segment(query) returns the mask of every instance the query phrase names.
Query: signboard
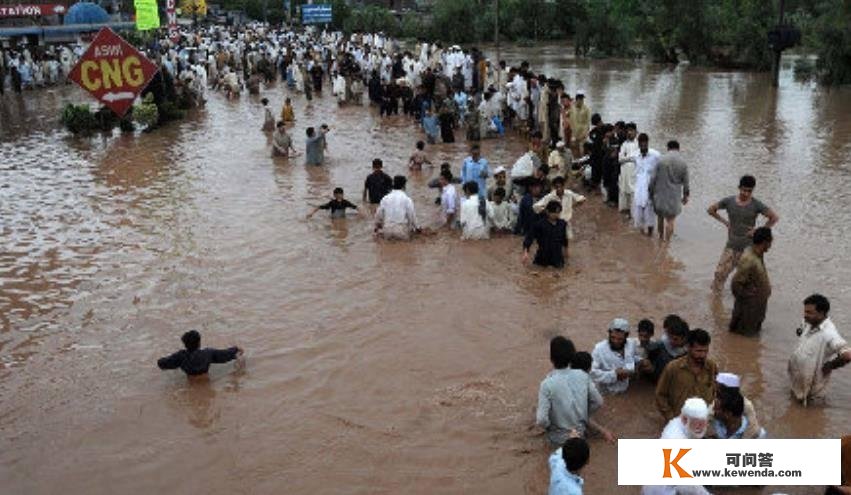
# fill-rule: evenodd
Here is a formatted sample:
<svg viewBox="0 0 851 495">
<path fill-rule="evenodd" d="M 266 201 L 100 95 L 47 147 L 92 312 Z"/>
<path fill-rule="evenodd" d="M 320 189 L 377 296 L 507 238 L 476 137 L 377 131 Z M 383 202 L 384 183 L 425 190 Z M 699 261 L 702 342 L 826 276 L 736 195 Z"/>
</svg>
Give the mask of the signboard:
<svg viewBox="0 0 851 495">
<path fill-rule="evenodd" d="M 134 5 L 136 13 L 136 26 L 138 30 L 158 29 L 160 27 L 160 23 L 158 7 L 156 0 L 134 0 Z"/>
<path fill-rule="evenodd" d="M 177 19 L 177 15 L 175 9 L 175 0 L 166 0 L 166 10 L 168 25 L 169 34 L 172 41 L 177 41 L 178 35 Z"/>
<path fill-rule="evenodd" d="M 147 85 L 156 73 L 158 68 L 140 52 L 110 29 L 102 28 L 69 74 L 69 78 L 86 90 L 99 101 L 115 112 L 119 117 L 123 116 L 132 105 L 135 99 Z"/>
<path fill-rule="evenodd" d="M 197 15 L 202 16 L 207 16 L 207 9 L 206 0 L 181 0 L 181 9 L 183 14 Z"/>
<path fill-rule="evenodd" d="M 301 6 L 302 18 L 302 24 L 311 24 L 328 23 L 332 22 L 332 6 L 329 4 L 325 5 L 321 4 L 319 5 L 305 5 Z"/>
<path fill-rule="evenodd" d="M 17 5 L 0 5 L 0 18 L 25 17 L 35 17 L 52 15 L 57 14 L 63 14 L 67 11 L 64 5 L 54 4 L 19 4 Z"/>
</svg>

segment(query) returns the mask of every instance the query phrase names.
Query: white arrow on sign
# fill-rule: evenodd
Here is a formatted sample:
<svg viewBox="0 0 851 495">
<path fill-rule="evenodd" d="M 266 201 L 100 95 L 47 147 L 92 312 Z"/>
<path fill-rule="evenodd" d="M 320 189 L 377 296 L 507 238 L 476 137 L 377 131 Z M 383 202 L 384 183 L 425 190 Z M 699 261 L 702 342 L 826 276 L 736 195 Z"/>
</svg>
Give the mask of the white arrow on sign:
<svg viewBox="0 0 851 495">
<path fill-rule="evenodd" d="M 123 100 L 130 99 L 130 100 L 135 99 L 135 95 L 131 92 L 110 92 L 103 95 L 102 99 L 109 102 L 114 102 L 119 100 Z"/>
</svg>

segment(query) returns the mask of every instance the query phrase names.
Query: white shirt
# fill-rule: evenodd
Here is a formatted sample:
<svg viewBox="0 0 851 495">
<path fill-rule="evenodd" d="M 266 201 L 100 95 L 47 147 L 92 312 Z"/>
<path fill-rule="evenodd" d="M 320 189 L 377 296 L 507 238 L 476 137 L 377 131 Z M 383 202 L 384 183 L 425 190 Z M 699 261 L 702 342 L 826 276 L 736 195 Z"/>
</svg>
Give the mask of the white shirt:
<svg viewBox="0 0 851 495">
<path fill-rule="evenodd" d="M 474 195 L 463 200 L 461 204 L 460 221 L 462 228 L 462 239 L 484 239 L 488 238 L 488 230 L 482 217 L 479 213 L 479 203 L 480 199 L 478 195 Z"/>
<path fill-rule="evenodd" d="M 513 229 L 514 225 L 514 213 L 512 207 L 507 201 L 497 204 L 492 201 L 487 201 L 487 213 L 490 226 L 497 229 Z"/>
<path fill-rule="evenodd" d="M 643 207 L 648 206 L 649 202 L 649 186 L 655 176 L 656 170 L 660 156 L 659 152 L 653 149 L 648 149 L 647 155 L 643 156 L 639 153 L 634 157 L 635 165 L 635 191 L 634 202 L 636 206 Z"/>
<path fill-rule="evenodd" d="M 799 400 L 803 401 L 810 397 L 818 397 L 822 395 L 828 383 L 829 375 L 825 376 L 821 370 L 822 366 L 836 355 L 848 349 L 848 344 L 838 332 L 830 318 L 826 318 L 820 325 L 814 327 L 804 322 L 801 327 L 803 331 L 798 338 L 798 345 L 789 360 L 788 369 L 793 393 Z"/>
<path fill-rule="evenodd" d="M 624 345 L 623 355 L 611 349 L 608 338 L 596 344 L 592 352 L 593 363 L 590 375 L 602 393 L 622 393 L 626 391 L 629 385 L 629 378 L 619 381 L 615 370 L 621 368 L 633 372 L 635 368 L 635 343 L 627 338 Z"/>
<path fill-rule="evenodd" d="M 456 189 L 453 184 L 448 184 L 443 187 L 441 195 L 441 208 L 445 219 L 450 215 L 457 213 L 458 205 L 458 197 Z"/>
<path fill-rule="evenodd" d="M 417 225 L 417 221 L 413 202 L 403 190 L 396 189 L 385 196 L 382 199 L 376 212 L 376 220 L 386 228 L 389 226 L 394 227 L 404 226 L 411 230 L 415 229 Z"/>
<path fill-rule="evenodd" d="M 557 201 L 561 203 L 562 207 L 560 218 L 569 223 L 572 218 L 572 208 L 574 203 L 579 203 L 585 201 L 585 196 L 575 193 L 568 189 L 564 189 L 564 193 L 560 198 L 557 194 L 555 190 L 546 195 L 533 205 L 533 209 L 536 213 L 540 213 L 544 211 L 548 203 L 552 201 Z"/>
</svg>

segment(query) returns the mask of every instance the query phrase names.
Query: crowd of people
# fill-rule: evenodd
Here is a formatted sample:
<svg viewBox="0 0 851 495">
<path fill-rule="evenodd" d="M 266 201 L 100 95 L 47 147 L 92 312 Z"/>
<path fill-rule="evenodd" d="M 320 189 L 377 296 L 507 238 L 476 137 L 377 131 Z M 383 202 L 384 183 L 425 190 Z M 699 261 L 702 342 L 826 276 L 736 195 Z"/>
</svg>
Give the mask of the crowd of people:
<svg viewBox="0 0 851 495">
<path fill-rule="evenodd" d="M 220 91 L 227 98 L 238 98 L 243 90 L 253 94 L 280 77 L 289 93 L 280 112 L 274 112 L 264 99 L 263 130 L 272 133 L 272 155 L 290 158 L 303 154 L 307 166 L 322 166 L 331 126 L 307 127 L 303 151 L 297 151 L 288 129 L 296 119 L 291 98 L 311 99 L 328 84 L 339 105 L 362 104 L 363 92 L 381 115 L 407 114 L 419 135 L 407 165 L 413 173 L 432 167 L 442 229 L 457 230 L 465 241 L 512 234 L 522 237 L 522 258 L 541 266 L 562 267 L 567 263 L 569 243 L 576 237 L 572 223 L 574 208 L 594 197 L 631 220 L 633 227 L 651 237 L 655 229 L 662 242 L 671 241 L 677 217 L 690 196 L 688 167 L 677 140 L 668 140 L 664 154 L 650 147 L 650 137 L 633 122 L 606 123 L 599 113 L 593 113 L 582 89 L 569 92 L 560 80 L 535 72 L 527 61 L 512 66 L 501 60 L 494 63 L 478 50 L 424 42 L 409 50 L 382 34 L 354 34 L 302 31 L 252 24 L 237 28 L 197 27 L 172 38 L 165 33 L 143 48 L 161 68 L 161 75 L 204 96 L 207 90 Z M 590 352 L 577 352 L 571 340 L 559 335 L 549 343 L 553 369 L 540 384 L 536 421 L 552 449 L 550 495 L 582 494 L 581 470 L 592 454 L 585 437 L 595 433 L 614 443 L 617 434 L 592 418 L 607 395 L 628 393 L 633 381 L 654 382 L 656 407 L 665 424 L 660 438 L 763 438 L 767 435 L 738 375 L 720 368 L 709 356 L 712 337 L 704 329 L 692 328 L 677 314 L 663 319 L 661 337 L 655 341 L 655 323 L 644 318 L 633 327 L 626 318 L 613 319 L 606 335 Z M 726 226 L 729 238 L 716 269 L 712 290 L 720 294 L 732 273 L 731 289 L 736 300 L 729 330 L 749 335 L 759 335 L 771 289 L 764 258 L 772 243 L 772 229 L 780 216 L 753 195 L 757 179 L 747 174 L 740 178 L 738 192 L 709 206 L 708 214 Z M 829 299 L 816 293 L 804 299 L 803 321 L 788 366 L 791 393 L 805 405 L 823 399 L 831 372 L 851 362 L 851 349 L 829 318 Z M 309 216 L 326 209 L 333 218 L 344 217 L 349 209 L 373 216 L 376 237 L 404 241 L 425 230 L 418 219 L 416 204 L 406 193 L 407 177 L 384 173 L 382 159 L 376 158 L 364 183 L 361 208 L 347 199 L 342 188 L 334 188 L 333 199 L 312 209 Z M 62 82 L 83 50 L 79 45 L 37 54 L 7 52 L 3 58 L 0 79 L 15 90 Z M 210 365 L 240 358 L 243 349 L 202 349 L 198 332 L 183 335 L 184 349 L 158 361 L 160 369 L 181 369 L 189 375 L 206 373 Z M 480 140 L 515 135 L 529 146 L 513 164 L 494 166 L 481 154 Z M 433 166 L 428 149 L 437 142 L 453 143 L 460 128 L 471 149 L 455 174 L 451 163 Z M 645 494 L 709 493 L 702 487 L 644 487 Z M 836 486 L 831 493 L 851 493 L 851 489 Z"/>
</svg>

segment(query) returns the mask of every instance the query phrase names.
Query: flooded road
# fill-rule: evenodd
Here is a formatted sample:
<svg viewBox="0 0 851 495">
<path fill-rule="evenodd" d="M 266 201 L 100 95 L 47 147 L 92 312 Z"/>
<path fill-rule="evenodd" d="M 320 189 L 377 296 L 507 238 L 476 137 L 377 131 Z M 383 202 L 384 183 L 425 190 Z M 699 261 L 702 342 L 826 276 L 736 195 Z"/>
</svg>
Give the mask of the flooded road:
<svg viewBox="0 0 851 495">
<path fill-rule="evenodd" d="M 405 244 L 373 241 L 371 219 L 354 217 L 334 223 L 320 214 L 308 221 L 303 217 L 340 185 L 358 203 L 373 157 L 383 158 L 388 174 L 404 173 L 418 134 L 404 116 L 382 119 L 370 107 L 338 107 L 328 91 L 309 105 L 296 95 L 295 146 L 302 150 L 305 127 L 331 124 L 326 167 L 306 168 L 300 160 L 271 159 L 258 96 L 229 101 L 217 94 L 190 118 L 149 134 L 72 140 L 56 123 L 63 102 L 87 100 L 75 87 L 0 97 L 0 443 L 0 485 L 5 493 L 310 493 L 546 493 L 548 474 L 543 439 L 532 430 L 539 381 L 549 371 L 548 340 L 561 332 L 589 351 L 613 317 L 661 319 L 672 311 L 713 334 L 711 354 L 723 369 L 742 374 L 743 386 L 772 437 L 834 437 L 851 432 L 851 373 L 836 372 L 827 407 L 804 409 L 791 403 L 785 370 L 805 296 L 817 290 L 832 299 L 834 321 L 842 334 L 851 338 L 851 222 L 851 92 L 796 84 L 787 66 L 779 92 L 771 89 L 768 75 L 625 62 L 574 60 L 563 47 L 503 50 L 503 58 L 561 78 L 569 89 L 585 88 L 591 108 L 609 120 L 635 121 L 659 151 L 668 139 L 679 139 L 690 166 L 693 193 L 669 248 L 639 235 L 595 198 L 575 211 L 571 265 L 562 273 L 530 270 L 520 264 L 520 241 L 512 237 L 464 243 L 443 232 Z M 782 216 L 766 261 L 774 290 L 762 336 L 750 339 L 725 332 L 732 300 L 713 301 L 708 289 L 726 234 L 704 211 L 710 203 L 733 193 L 743 173 L 757 175 L 756 195 Z M 248 357 L 245 370 L 219 365 L 205 381 L 189 384 L 183 374 L 159 372 L 154 360 L 180 347 L 179 335 L 192 327 L 201 331 L 206 346 L 244 346 Z M 622 438 L 657 437 L 661 429 L 649 387 L 638 385 L 624 397 L 610 398 L 598 419 Z M 637 493 L 616 485 L 616 447 L 592 440 L 592 460 L 584 473 L 588 493 Z M 438 214 L 426 172 L 410 179 L 408 190 L 424 223 L 435 224 Z M 493 166 L 513 164 L 525 145 L 513 139 L 483 141 L 483 154 Z M 432 162 L 450 161 L 456 171 L 468 150 L 460 131 L 457 144 L 429 147 Z M 277 85 L 262 92 L 277 112 L 288 91 Z M 802 486 L 787 493 L 821 493 Z"/>
</svg>

